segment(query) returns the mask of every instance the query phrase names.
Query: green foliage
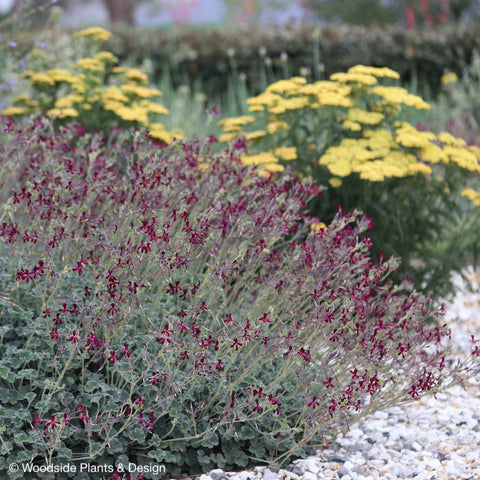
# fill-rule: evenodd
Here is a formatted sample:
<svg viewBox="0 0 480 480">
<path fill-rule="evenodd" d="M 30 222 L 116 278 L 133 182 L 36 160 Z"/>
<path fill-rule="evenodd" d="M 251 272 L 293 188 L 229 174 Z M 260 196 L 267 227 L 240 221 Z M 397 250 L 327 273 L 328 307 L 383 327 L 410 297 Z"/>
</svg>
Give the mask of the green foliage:
<svg viewBox="0 0 480 480">
<path fill-rule="evenodd" d="M 195 136 L 202 137 L 207 135 L 207 133 L 220 133 L 222 130 L 211 124 L 213 116 L 209 115 L 207 105 L 211 108 L 223 104 L 220 96 L 207 98 L 201 84 L 190 85 L 187 83 L 175 86 L 172 80 L 171 72 L 167 70 L 163 73 L 158 85 L 162 93 L 162 102 L 168 110 L 170 114 L 164 116 L 162 122 L 168 131 L 182 132 L 185 137 L 190 137 Z M 238 112 L 238 107 L 236 107 L 234 102 L 229 102 L 229 106 L 225 108 L 229 111 Z"/>
<path fill-rule="evenodd" d="M 327 223 L 335 216 L 339 204 L 347 211 L 357 208 L 374 220 L 375 228 L 371 235 L 378 252 L 403 258 L 402 272 L 410 276 L 418 287 L 438 298 L 454 291 L 448 272 L 463 269 L 477 241 L 464 233 L 474 231 L 476 219 L 460 195 L 469 184 L 478 185 L 479 148 L 466 146 L 465 141 L 445 132 L 436 135 L 431 132 L 417 130 L 410 122 L 418 116 L 418 112 L 431 108 L 426 102 L 402 88 L 391 84 L 400 75 L 391 69 L 358 65 L 343 73 L 335 73 L 329 80 L 309 83 L 301 76 L 273 83 L 262 93 L 247 100 L 251 114 L 219 121 L 225 131 L 219 140 L 230 141 L 241 133 L 250 143 L 250 153 L 241 159 L 246 164 L 261 165 L 267 171 L 276 172 L 293 163 L 299 175 L 314 179 L 328 188 L 313 206 L 313 213 Z"/>
<path fill-rule="evenodd" d="M 87 134 L 83 128 L 72 124 L 58 130 L 41 117 L 31 124 L 18 127 L 4 120 L 5 143 L 0 150 L 0 274 L 1 290 L 0 383 L 3 472 L 9 463 L 27 461 L 36 466 L 84 461 L 113 467 L 115 461 L 165 465 L 169 475 L 192 474 L 216 467 L 231 469 L 261 462 L 287 462 L 292 456 L 305 455 L 363 415 L 389 405 L 410 400 L 450 382 L 449 374 L 461 374 L 462 365 L 449 372 L 444 359 L 448 331 L 440 326 L 426 326 L 426 318 L 437 314 L 432 303 L 416 293 L 405 293 L 407 285 L 393 285 L 386 280 L 396 265 L 395 261 L 372 262 L 369 253 L 371 242 L 364 234 L 370 223 L 354 214 L 336 217 L 325 231 L 303 211 L 319 188 L 286 174 L 278 179 L 260 176 L 255 169 L 242 166 L 235 149 L 210 153 L 209 139 L 161 146 L 136 132 L 117 131 L 108 137 Z M 37 478 L 32 474 L 4 473 L 10 478 Z M 93 472 L 81 478 L 100 478 Z M 150 471 L 144 478 L 159 477 Z"/>
</svg>

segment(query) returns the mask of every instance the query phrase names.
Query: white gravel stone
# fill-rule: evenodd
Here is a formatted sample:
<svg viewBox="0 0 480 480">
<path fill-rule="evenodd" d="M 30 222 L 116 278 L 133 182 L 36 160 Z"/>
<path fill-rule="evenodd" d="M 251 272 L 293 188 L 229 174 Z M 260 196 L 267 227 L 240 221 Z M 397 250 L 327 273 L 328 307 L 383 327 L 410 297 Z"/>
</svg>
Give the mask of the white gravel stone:
<svg viewBox="0 0 480 480">
<path fill-rule="evenodd" d="M 431 471 L 424 471 L 414 477 L 414 480 L 430 480 L 435 477 L 435 472 Z"/>
<path fill-rule="evenodd" d="M 320 467 L 318 465 L 316 460 L 312 459 L 307 459 L 303 464 L 303 466 L 306 472 L 310 472 L 314 474 L 316 474 L 320 471 Z"/>
<path fill-rule="evenodd" d="M 382 460 L 370 460 L 369 462 L 369 466 L 378 470 L 378 469 L 382 469 L 386 463 L 386 461 Z"/>
<path fill-rule="evenodd" d="M 307 471 L 303 473 L 302 478 L 305 480 L 318 480 L 317 477 L 317 475 L 311 472 Z"/>
<path fill-rule="evenodd" d="M 278 473 L 276 473 L 270 470 L 271 469 L 267 469 L 263 471 L 263 479 L 266 480 L 275 480 L 280 477 L 279 476 Z"/>
<path fill-rule="evenodd" d="M 282 470 L 281 473 L 282 473 L 282 477 L 287 479 L 294 480 L 299 480 L 300 478 L 300 476 L 294 473 L 287 470 Z"/>
<path fill-rule="evenodd" d="M 239 480 L 251 480 L 255 477 L 256 473 L 257 472 L 247 471 L 243 471 L 236 474 L 236 478 Z"/>
<path fill-rule="evenodd" d="M 225 475 L 224 471 L 220 469 L 214 469 L 209 472 L 209 476 L 214 480 L 218 480 L 224 477 Z"/>
</svg>

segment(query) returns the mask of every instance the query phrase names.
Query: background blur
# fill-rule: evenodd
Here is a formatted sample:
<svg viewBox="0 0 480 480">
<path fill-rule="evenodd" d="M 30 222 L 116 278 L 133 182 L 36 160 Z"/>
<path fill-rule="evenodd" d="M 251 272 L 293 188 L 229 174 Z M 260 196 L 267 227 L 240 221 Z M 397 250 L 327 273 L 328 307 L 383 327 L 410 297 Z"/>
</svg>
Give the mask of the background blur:
<svg viewBox="0 0 480 480">
<path fill-rule="evenodd" d="M 247 25 L 256 24 L 269 25 L 339 22 L 366 25 L 396 25 L 412 27 L 412 22 L 423 23 L 430 26 L 436 23 L 447 23 L 453 20 L 467 20 L 480 15 L 480 0 L 51 0 L 64 8 L 61 21 L 64 26 L 76 27 L 120 22 L 142 26 L 168 25 L 177 23 L 196 24 L 224 24 Z M 21 3 L 40 4 L 42 0 L 0 0 L 0 12 L 5 14 L 20 7 Z"/>
</svg>

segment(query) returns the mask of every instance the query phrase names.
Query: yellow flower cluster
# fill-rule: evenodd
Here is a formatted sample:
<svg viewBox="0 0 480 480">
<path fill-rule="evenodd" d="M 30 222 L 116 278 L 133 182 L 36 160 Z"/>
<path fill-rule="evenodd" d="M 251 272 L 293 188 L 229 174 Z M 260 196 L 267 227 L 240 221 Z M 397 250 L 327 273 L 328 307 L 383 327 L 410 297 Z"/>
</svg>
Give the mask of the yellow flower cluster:
<svg viewBox="0 0 480 480">
<path fill-rule="evenodd" d="M 475 206 L 480 206 L 480 192 L 475 191 L 471 188 L 467 188 L 467 189 L 462 190 L 461 195 L 465 197 L 471 201 Z"/>
<path fill-rule="evenodd" d="M 396 106 L 403 104 L 420 110 L 425 109 L 429 109 L 431 106 L 420 97 L 409 93 L 406 89 L 400 87 L 376 85 L 371 91 L 372 93 L 377 95 L 382 98 L 386 104 L 390 104 Z"/>
<path fill-rule="evenodd" d="M 40 72 L 26 71 L 21 75 L 26 78 L 29 78 L 31 85 L 40 87 L 51 86 L 55 85 L 55 80 L 49 76 L 47 72 Z"/>
<path fill-rule="evenodd" d="M 446 145 L 444 148 L 444 151 L 448 157 L 449 161 L 456 164 L 460 167 L 466 170 L 473 172 L 480 173 L 479 159 L 478 154 L 476 154 L 472 151 L 466 148 L 454 147 Z"/>
<path fill-rule="evenodd" d="M 441 77 L 441 83 L 445 85 L 445 84 L 454 83 L 458 81 L 458 78 L 455 72 L 448 72 Z"/>
<path fill-rule="evenodd" d="M 241 130 L 241 127 L 253 122 L 255 121 L 254 117 L 245 115 L 243 116 L 229 118 L 218 121 L 218 125 L 223 126 L 224 132 L 233 132 L 231 131 L 237 132 Z"/>
<path fill-rule="evenodd" d="M 91 38 L 95 41 L 103 43 L 109 39 L 112 35 L 112 33 L 102 27 L 94 26 L 95 27 L 90 27 L 83 30 L 77 32 L 73 34 L 73 38 L 87 37 Z"/>
<path fill-rule="evenodd" d="M 479 153 L 465 147 L 463 140 L 456 138 L 445 132 L 437 136 L 430 132 L 420 132 L 407 122 L 397 123 L 393 133 L 384 129 L 374 131 L 366 130 L 362 139 L 345 139 L 337 146 L 329 147 L 325 153 L 319 160 L 319 164 L 327 167 L 331 174 L 337 177 L 345 177 L 354 172 L 359 174 L 360 178 L 372 181 L 382 181 L 386 178 L 399 177 L 404 177 L 416 174 L 428 175 L 432 173 L 432 168 L 427 163 L 453 163 L 465 170 L 480 173 Z M 439 145 L 443 142 L 443 148 Z"/>
<path fill-rule="evenodd" d="M 29 109 L 27 107 L 15 106 L 9 106 L 11 107 L 7 107 L 2 111 L 2 115 L 9 117 L 21 116 L 25 115 L 29 113 Z"/>
<path fill-rule="evenodd" d="M 369 86 L 376 84 L 377 80 L 375 76 L 367 73 L 339 72 L 331 75 L 330 80 L 337 81 L 341 83 L 350 83 L 361 84 Z"/>
<path fill-rule="evenodd" d="M 96 58 L 90 58 L 86 57 L 88 58 L 83 58 L 79 59 L 76 63 L 72 65 L 72 69 L 77 69 L 81 71 L 104 72 L 105 68 L 104 62 Z"/>
<path fill-rule="evenodd" d="M 274 83 L 268 86 L 266 90 L 268 92 L 273 92 L 283 94 L 295 93 L 298 89 L 298 86 L 306 83 L 306 79 L 302 77 L 293 77 L 288 80 L 281 80 Z"/>
<path fill-rule="evenodd" d="M 347 108 L 353 105 L 349 96 L 351 92 L 351 88 L 347 86 L 325 81 L 321 81 L 310 84 L 306 84 L 306 80 L 301 77 L 294 77 L 288 80 L 281 80 L 274 83 L 267 87 L 266 91 L 255 97 L 247 99 L 250 112 L 268 111 L 270 114 L 279 115 L 283 114 L 289 111 L 294 111 L 301 110 L 305 108 L 321 108 L 327 106 L 338 106 Z"/>
<path fill-rule="evenodd" d="M 398 145 L 390 131 L 382 129 L 375 131 L 366 131 L 366 138 L 354 139 L 345 139 L 337 146 L 331 146 L 319 160 L 319 164 L 327 167 L 331 174 L 337 178 L 345 177 L 353 173 L 357 173 L 361 179 L 377 182 L 394 177 L 405 177 L 416 173 L 431 174 L 431 167 L 418 161 L 415 155 L 398 149 Z M 331 186 L 340 186 L 341 182 L 335 181 Z"/>
<path fill-rule="evenodd" d="M 432 132 L 422 131 L 418 131 L 415 127 L 405 121 L 400 123 L 396 124 L 396 141 L 404 147 L 409 148 L 428 148 L 431 142 L 435 140 L 436 136 Z"/>
<path fill-rule="evenodd" d="M 273 150 L 274 155 L 281 158 L 283 160 L 288 161 L 295 160 L 297 157 L 297 151 L 296 147 L 289 147 L 283 146 L 285 147 L 280 147 Z"/>
<path fill-rule="evenodd" d="M 342 124 L 343 128 L 354 131 L 359 131 L 363 129 L 362 125 L 377 125 L 381 123 L 384 118 L 384 114 L 379 112 L 371 112 L 367 111 L 357 108 L 350 108 L 347 114 L 347 118 Z"/>
<path fill-rule="evenodd" d="M 242 161 L 245 165 L 249 165 L 262 166 L 259 170 L 259 175 L 268 175 L 269 173 L 280 172 L 284 170 L 284 166 L 278 163 L 278 159 L 273 153 L 267 152 L 263 152 L 258 154 L 246 155 L 242 157 Z"/>
<path fill-rule="evenodd" d="M 312 84 L 306 85 L 301 89 L 300 94 L 308 96 L 310 103 L 310 108 L 315 109 L 329 107 L 340 107 L 349 108 L 355 104 L 350 97 L 353 89 L 349 86 L 334 82 L 328 81 L 319 81 Z"/>
<path fill-rule="evenodd" d="M 291 161 L 297 159 L 297 151 L 296 147 L 279 147 L 270 152 L 264 152 L 257 154 L 246 155 L 242 157 L 242 162 L 246 165 L 254 165 L 264 167 L 259 170 L 260 175 L 265 175 L 269 173 L 284 171 L 284 166 L 279 161 L 279 159 L 285 161 Z"/>
<path fill-rule="evenodd" d="M 433 163 L 453 163 L 465 170 L 479 172 L 479 153 L 467 148 L 464 141 L 444 132 L 437 135 L 431 132 L 419 131 L 410 123 L 398 121 L 399 115 L 405 107 L 423 110 L 431 107 L 421 98 L 396 85 L 386 85 L 382 82 L 399 80 L 399 74 L 392 69 L 357 65 L 347 71 L 334 74 L 327 80 L 308 83 L 302 76 L 278 81 L 268 86 L 264 92 L 247 100 L 250 115 L 224 119 L 219 122 L 225 133 L 220 136 L 220 141 L 229 141 L 241 134 L 249 140 L 252 153 L 242 160 L 247 164 L 262 165 L 267 172 L 282 171 L 286 162 L 294 160 L 298 170 L 305 175 L 310 175 L 320 168 L 331 176 L 328 180 L 332 187 L 341 187 L 343 178 L 353 174 L 364 180 L 379 182 L 387 178 L 417 175 L 431 175 Z"/>
<path fill-rule="evenodd" d="M 376 67 L 361 65 L 357 65 L 352 67 L 348 71 L 348 73 L 359 74 L 364 74 L 371 75 L 377 78 L 382 78 L 400 79 L 400 75 L 395 71 L 389 68 L 385 67 Z"/>
<path fill-rule="evenodd" d="M 181 139 L 184 137 L 180 131 L 167 131 L 164 125 L 160 123 L 149 123 L 148 126 L 149 132 L 152 137 L 162 141 L 167 144 L 171 142 L 176 139 Z"/>
<path fill-rule="evenodd" d="M 323 222 L 315 218 L 310 226 L 310 229 L 317 233 L 319 232 L 326 231 L 327 229 L 327 225 Z"/>
<path fill-rule="evenodd" d="M 123 73 L 127 79 L 128 82 L 132 82 L 135 84 L 145 85 L 148 81 L 148 76 L 139 70 L 135 68 L 114 67 L 112 70 L 113 73 Z"/>
<path fill-rule="evenodd" d="M 41 72 L 27 71 L 22 76 L 28 80 L 33 92 L 38 94 L 39 102 L 31 99 L 28 95 L 17 98 L 14 105 L 4 109 L 1 114 L 14 117 L 28 114 L 42 109 L 55 118 L 63 119 L 74 117 L 88 127 L 96 113 L 102 112 L 102 126 L 104 126 L 105 113 L 110 113 L 110 122 L 114 124 L 119 121 L 147 126 L 151 131 L 152 136 L 163 140 L 181 137 L 180 131 L 173 134 L 166 131 L 161 124 L 153 121 L 152 116 L 168 114 L 168 110 L 153 99 L 162 95 L 160 90 L 146 86 L 149 78 L 138 69 L 115 66 L 119 60 L 109 51 L 99 51 L 90 57 L 80 58 L 67 69 L 55 68 Z M 108 40 L 112 34 L 101 27 L 91 27 L 74 34 L 72 38 L 88 37 L 99 43 Z"/>
</svg>

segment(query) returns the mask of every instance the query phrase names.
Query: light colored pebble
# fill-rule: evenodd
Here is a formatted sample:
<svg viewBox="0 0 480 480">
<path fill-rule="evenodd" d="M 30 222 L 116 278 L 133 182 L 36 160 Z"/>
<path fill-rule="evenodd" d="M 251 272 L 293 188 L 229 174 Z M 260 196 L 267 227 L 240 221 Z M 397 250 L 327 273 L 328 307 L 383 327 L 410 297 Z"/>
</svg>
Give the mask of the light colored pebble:
<svg viewBox="0 0 480 480">
<path fill-rule="evenodd" d="M 307 459 L 304 464 L 304 466 L 305 470 L 314 474 L 317 474 L 320 470 L 320 468 L 317 463 L 318 462 L 313 459 Z"/>
<path fill-rule="evenodd" d="M 368 463 L 369 466 L 373 468 L 380 469 L 384 466 L 386 462 L 383 460 L 370 460 Z"/>
<path fill-rule="evenodd" d="M 263 471 L 263 480 L 275 480 L 279 477 L 278 473 L 273 472 L 269 469 L 267 469 Z"/>
<path fill-rule="evenodd" d="M 282 473 L 282 477 L 287 479 L 294 480 L 299 480 L 300 478 L 300 476 L 294 473 L 287 470 L 282 470 L 281 473 Z"/>
<path fill-rule="evenodd" d="M 429 471 L 423 471 L 414 477 L 414 480 L 430 480 L 435 477 L 435 472 Z"/>
<path fill-rule="evenodd" d="M 317 480 L 317 475 L 311 472 L 308 471 L 303 473 L 302 478 L 305 480 Z"/>
<path fill-rule="evenodd" d="M 253 479 L 255 476 L 255 472 L 247 471 L 243 471 L 236 474 L 236 478 L 239 480 L 253 480 Z M 230 478 L 232 478 L 231 476 Z"/>
<path fill-rule="evenodd" d="M 219 480 L 225 476 L 225 474 L 223 470 L 221 469 L 214 469 L 209 472 L 209 476 L 213 479 L 211 480 Z"/>
</svg>

